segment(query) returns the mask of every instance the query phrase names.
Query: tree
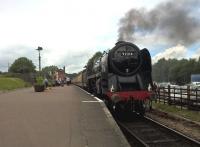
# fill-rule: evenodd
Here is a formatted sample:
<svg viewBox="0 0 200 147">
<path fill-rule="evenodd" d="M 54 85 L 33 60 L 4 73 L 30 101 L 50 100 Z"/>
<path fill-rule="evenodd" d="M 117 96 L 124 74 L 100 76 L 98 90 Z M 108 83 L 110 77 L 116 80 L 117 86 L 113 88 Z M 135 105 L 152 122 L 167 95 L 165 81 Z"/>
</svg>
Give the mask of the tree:
<svg viewBox="0 0 200 147">
<path fill-rule="evenodd" d="M 153 70 L 152 74 L 153 76 L 153 80 L 157 81 L 158 82 L 171 82 L 182 85 L 190 82 L 191 74 L 200 74 L 200 57 L 198 60 L 194 59 L 183 59 L 179 60 L 175 59 L 169 59 L 167 60 L 163 58 L 164 59 L 161 59 L 156 63 L 153 65 Z"/>
<path fill-rule="evenodd" d="M 59 69 L 57 68 L 59 67 L 52 65 L 51 66 L 47 66 L 43 68 L 42 67 L 42 71 L 43 75 L 45 75 L 49 80 L 51 78 L 51 74 L 52 74 Z"/>
<path fill-rule="evenodd" d="M 98 59 L 102 56 L 102 53 L 100 52 L 96 52 L 93 56 L 93 57 L 89 59 L 87 65 L 88 73 L 92 73 L 92 70 L 93 66 Z"/>
<path fill-rule="evenodd" d="M 154 80 L 158 82 L 165 82 L 169 81 L 169 66 L 170 66 L 168 61 L 165 59 L 164 58 L 160 59 L 156 64 L 154 64 L 152 69 L 154 70 L 152 70 L 153 80 Z"/>
<path fill-rule="evenodd" d="M 9 72 L 18 73 L 28 73 L 35 72 L 35 68 L 36 68 L 32 61 L 25 57 L 21 57 L 17 59 L 16 59 L 10 67 L 9 70 Z"/>
<path fill-rule="evenodd" d="M 92 67 L 95 62 L 102 56 L 102 53 L 101 52 L 97 52 L 88 60 L 87 67 L 91 67 L 90 66 Z"/>
</svg>

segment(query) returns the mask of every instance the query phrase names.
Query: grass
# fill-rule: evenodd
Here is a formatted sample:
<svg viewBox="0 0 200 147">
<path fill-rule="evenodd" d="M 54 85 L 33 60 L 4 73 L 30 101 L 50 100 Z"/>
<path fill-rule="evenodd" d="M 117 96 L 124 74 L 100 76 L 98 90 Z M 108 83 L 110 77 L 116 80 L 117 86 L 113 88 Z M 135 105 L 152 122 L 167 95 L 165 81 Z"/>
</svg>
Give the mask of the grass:
<svg viewBox="0 0 200 147">
<path fill-rule="evenodd" d="M 1 76 L 0 77 L 0 91 L 15 90 L 13 89 L 28 87 L 31 85 L 18 78 L 5 77 Z"/>
<path fill-rule="evenodd" d="M 177 115 L 191 120 L 194 121 L 200 122 L 200 113 L 199 111 L 195 111 L 184 109 L 182 109 L 173 105 L 174 106 L 170 105 L 172 106 L 166 104 L 158 103 L 153 102 L 153 108 L 156 109 L 166 112 L 170 114 Z"/>
</svg>

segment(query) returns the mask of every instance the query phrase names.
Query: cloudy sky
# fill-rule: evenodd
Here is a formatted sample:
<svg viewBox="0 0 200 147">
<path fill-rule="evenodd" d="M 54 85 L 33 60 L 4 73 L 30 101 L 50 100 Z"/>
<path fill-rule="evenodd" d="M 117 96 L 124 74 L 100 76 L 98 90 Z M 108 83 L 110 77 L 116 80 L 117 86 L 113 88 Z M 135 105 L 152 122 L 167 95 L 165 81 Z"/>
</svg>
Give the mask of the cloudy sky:
<svg viewBox="0 0 200 147">
<path fill-rule="evenodd" d="M 89 58 L 97 51 L 103 51 L 113 47 L 116 42 L 120 37 L 125 36 L 124 40 L 133 42 L 141 48 L 147 47 L 150 51 L 154 62 L 163 57 L 170 58 L 186 58 L 197 57 L 200 53 L 199 22 L 197 13 L 200 12 L 198 0 L 192 0 L 187 9 L 182 12 L 183 6 L 177 2 L 186 3 L 186 0 L 179 0 L 170 7 L 168 0 L 121 0 L 119 1 L 113 0 L 33 0 L 0 0 L 0 17 L 1 21 L 0 26 L 0 71 L 7 71 L 9 65 L 16 59 L 23 56 L 30 58 L 38 68 L 38 53 L 35 49 L 39 46 L 43 47 L 42 56 L 42 66 L 55 65 L 61 68 L 66 65 L 66 72 L 70 73 L 80 71 L 86 63 Z M 126 30 L 127 25 L 123 22 L 133 23 L 127 26 L 134 31 L 129 33 L 128 40 L 126 34 L 120 31 Z M 152 21 L 152 17 L 154 13 L 158 13 L 155 18 L 156 22 Z M 175 9 L 179 10 L 178 15 L 174 16 Z M 141 15 L 142 19 L 135 16 L 136 12 Z M 185 26 L 192 26 L 186 31 L 181 32 L 185 30 Z M 179 20 L 181 25 L 177 24 L 177 18 L 183 18 Z M 178 33 L 174 34 L 176 29 Z M 164 17 L 164 19 L 159 19 Z M 187 32 L 192 32 L 191 34 Z M 186 36 L 185 38 L 181 36 Z"/>
</svg>

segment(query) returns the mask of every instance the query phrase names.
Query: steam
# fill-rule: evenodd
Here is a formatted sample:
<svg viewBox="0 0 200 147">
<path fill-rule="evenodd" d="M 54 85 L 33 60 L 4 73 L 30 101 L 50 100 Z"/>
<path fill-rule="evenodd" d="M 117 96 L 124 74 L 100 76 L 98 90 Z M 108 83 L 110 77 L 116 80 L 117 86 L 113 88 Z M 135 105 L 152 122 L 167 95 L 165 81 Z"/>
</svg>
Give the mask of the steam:
<svg viewBox="0 0 200 147">
<path fill-rule="evenodd" d="M 153 9 L 149 11 L 143 8 L 141 9 L 133 9 L 126 13 L 125 17 L 121 18 L 119 25 L 119 37 L 118 41 L 134 41 L 138 39 L 136 33 L 141 35 L 139 36 L 147 35 L 151 33 L 155 34 L 162 37 L 171 44 L 175 44 L 180 43 L 180 44 L 189 45 L 197 41 L 199 41 L 200 37 L 200 19 L 197 17 L 200 12 L 200 0 L 177 0 L 175 1 L 169 1 L 165 3 L 162 3 L 158 5 Z"/>
</svg>

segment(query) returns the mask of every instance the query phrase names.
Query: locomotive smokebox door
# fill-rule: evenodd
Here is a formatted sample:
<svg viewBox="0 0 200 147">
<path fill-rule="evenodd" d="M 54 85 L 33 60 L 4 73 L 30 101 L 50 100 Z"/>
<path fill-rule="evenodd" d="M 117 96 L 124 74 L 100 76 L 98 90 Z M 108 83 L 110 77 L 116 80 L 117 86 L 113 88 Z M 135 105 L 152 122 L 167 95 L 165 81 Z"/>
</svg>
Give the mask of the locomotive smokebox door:
<svg viewBox="0 0 200 147">
<path fill-rule="evenodd" d="M 123 42 L 118 42 L 115 47 L 110 51 L 109 58 L 110 67 L 115 74 L 123 76 L 129 76 L 134 74 L 138 71 L 140 67 L 142 62 L 140 53 L 140 49 L 135 45 L 131 43 Z"/>
</svg>

